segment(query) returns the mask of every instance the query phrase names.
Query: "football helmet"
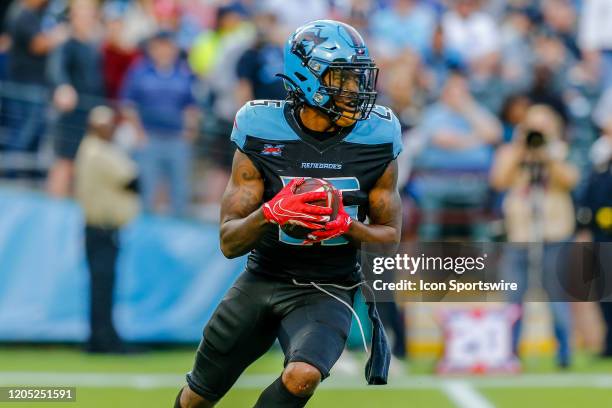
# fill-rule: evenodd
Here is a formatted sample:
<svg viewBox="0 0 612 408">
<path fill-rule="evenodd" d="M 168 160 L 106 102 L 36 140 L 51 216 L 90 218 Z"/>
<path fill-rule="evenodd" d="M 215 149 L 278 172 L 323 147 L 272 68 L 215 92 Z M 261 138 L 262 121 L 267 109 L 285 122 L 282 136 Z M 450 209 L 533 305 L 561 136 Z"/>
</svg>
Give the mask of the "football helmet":
<svg viewBox="0 0 612 408">
<path fill-rule="evenodd" d="M 376 88 L 378 69 L 372 59 L 361 35 L 351 26 L 337 21 L 329 20 L 317 20 L 300 27 L 289 37 L 284 50 L 284 73 L 281 75 L 291 95 L 306 104 L 320 109 L 327 113 L 334 122 L 343 117 L 353 120 L 362 120 L 367 119 L 375 103 L 377 95 Z"/>
</svg>

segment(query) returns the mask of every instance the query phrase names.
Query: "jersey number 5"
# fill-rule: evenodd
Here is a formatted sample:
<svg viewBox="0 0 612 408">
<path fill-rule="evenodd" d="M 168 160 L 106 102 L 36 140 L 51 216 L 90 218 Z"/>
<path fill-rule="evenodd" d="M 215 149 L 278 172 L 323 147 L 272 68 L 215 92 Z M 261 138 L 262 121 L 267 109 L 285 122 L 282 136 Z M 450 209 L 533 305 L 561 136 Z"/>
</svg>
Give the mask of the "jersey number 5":
<svg viewBox="0 0 612 408">
<path fill-rule="evenodd" d="M 343 192 L 360 190 L 359 180 L 355 177 L 336 177 L 332 178 L 323 178 L 329 182 L 338 190 Z M 279 241 L 287 244 L 296 245 L 304 245 L 304 240 L 291 237 L 285 233 L 279 227 Z M 321 242 L 321 245 L 327 246 L 344 245 L 349 242 L 343 237 L 336 237 L 338 238 L 329 239 Z M 350 217 L 356 219 L 358 214 L 358 208 L 357 204 L 352 206 L 345 206 L 346 211 Z M 297 177 L 285 177 L 281 177 L 283 186 L 287 185 L 290 181 Z"/>
</svg>

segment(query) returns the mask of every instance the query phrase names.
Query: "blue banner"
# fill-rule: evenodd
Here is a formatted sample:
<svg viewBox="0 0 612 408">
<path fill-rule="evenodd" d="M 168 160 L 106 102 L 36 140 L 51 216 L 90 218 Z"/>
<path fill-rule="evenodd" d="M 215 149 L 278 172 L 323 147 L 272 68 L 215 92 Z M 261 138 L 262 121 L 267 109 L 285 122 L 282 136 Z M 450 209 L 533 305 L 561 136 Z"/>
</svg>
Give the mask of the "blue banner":
<svg viewBox="0 0 612 408">
<path fill-rule="evenodd" d="M 0 189 L 0 341 L 64 342 L 82 342 L 89 336 L 88 320 L 89 278 L 84 252 L 84 234 L 82 213 L 77 204 L 68 200 L 54 200 L 42 194 L 15 190 Z M 143 215 L 123 230 L 121 237 L 121 252 L 118 262 L 114 320 L 121 336 L 126 340 L 144 342 L 197 342 L 201 339 L 203 327 L 226 292 L 245 267 L 246 257 L 229 261 L 219 252 L 218 225 Z M 370 333 L 366 307 L 362 299 L 355 306 L 362 319 L 368 338 Z M 348 344 L 361 348 L 361 336 L 354 321 Z"/>
<path fill-rule="evenodd" d="M 88 335 L 88 276 L 84 254 L 83 218 L 79 207 L 72 201 L 50 199 L 41 194 L 0 189 L 0 341 L 84 341 Z M 203 326 L 226 291 L 244 268 L 245 259 L 227 260 L 219 250 L 217 226 L 144 215 L 125 229 L 121 236 L 122 250 L 118 264 L 118 278 L 116 290 L 115 322 L 122 337 L 134 341 L 195 342 L 200 340 Z"/>
</svg>

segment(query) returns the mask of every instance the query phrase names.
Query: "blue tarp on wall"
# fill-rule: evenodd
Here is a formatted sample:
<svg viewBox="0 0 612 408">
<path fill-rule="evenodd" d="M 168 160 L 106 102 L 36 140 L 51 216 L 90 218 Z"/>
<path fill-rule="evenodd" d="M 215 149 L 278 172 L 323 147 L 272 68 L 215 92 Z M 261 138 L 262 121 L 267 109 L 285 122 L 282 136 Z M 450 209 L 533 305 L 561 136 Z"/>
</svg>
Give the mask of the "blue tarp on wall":
<svg viewBox="0 0 612 408">
<path fill-rule="evenodd" d="M 84 258 L 82 215 L 77 205 L 71 201 L 50 199 L 40 194 L 0 189 L 0 341 L 83 341 L 88 335 L 88 275 Z M 119 261 L 116 294 L 115 320 L 119 331 L 124 338 L 134 341 L 199 341 L 203 326 L 226 291 L 244 268 L 245 259 L 226 260 L 218 248 L 218 226 L 156 217 L 140 217 L 122 233 L 122 253 Z"/>
</svg>

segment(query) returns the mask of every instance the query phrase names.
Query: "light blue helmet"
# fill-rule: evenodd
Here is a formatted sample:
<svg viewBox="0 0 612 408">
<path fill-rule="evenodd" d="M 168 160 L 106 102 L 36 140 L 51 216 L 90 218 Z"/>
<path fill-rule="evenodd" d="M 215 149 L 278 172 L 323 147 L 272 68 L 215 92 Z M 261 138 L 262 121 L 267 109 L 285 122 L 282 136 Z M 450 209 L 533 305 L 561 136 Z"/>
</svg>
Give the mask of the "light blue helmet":
<svg viewBox="0 0 612 408">
<path fill-rule="evenodd" d="M 337 21 L 329 20 L 317 20 L 300 27 L 289 37 L 284 49 L 284 70 L 283 79 L 292 96 L 309 105 L 325 111 L 334 121 L 342 116 L 357 120 L 366 120 L 375 103 L 377 94 L 375 89 L 378 71 L 361 36 L 353 27 Z M 339 109 L 336 104 L 338 100 L 342 100 L 343 108 Z M 345 85 L 350 77 L 351 86 L 347 89 Z"/>
</svg>

